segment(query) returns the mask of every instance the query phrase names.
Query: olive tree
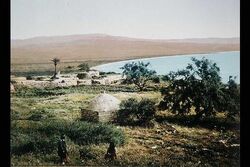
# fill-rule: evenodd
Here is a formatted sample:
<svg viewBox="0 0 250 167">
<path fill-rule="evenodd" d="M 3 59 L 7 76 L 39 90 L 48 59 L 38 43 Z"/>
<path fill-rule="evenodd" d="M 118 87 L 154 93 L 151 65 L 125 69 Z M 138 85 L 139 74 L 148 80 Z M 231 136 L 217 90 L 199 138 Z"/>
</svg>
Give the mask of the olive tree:
<svg viewBox="0 0 250 167">
<path fill-rule="evenodd" d="M 150 65 L 149 61 L 148 63 L 144 63 L 139 61 L 138 63 L 133 62 L 131 63 L 127 63 L 120 69 L 123 69 L 123 76 L 127 77 L 126 78 L 126 83 L 132 83 L 136 85 L 139 89 L 141 92 L 147 85 L 147 83 L 150 79 L 151 81 L 154 75 L 155 77 L 156 72 L 153 70 L 148 69 L 149 64 Z"/>
<path fill-rule="evenodd" d="M 171 72 L 163 78 L 168 82 L 168 86 L 162 89 L 161 91 L 163 98 L 159 105 L 160 109 L 167 109 L 171 111 L 176 114 L 186 114 L 190 113 L 193 107 L 196 114 L 197 121 L 203 117 L 214 116 L 218 112 L 226 112 L 231 117 L 239 113 L 239 92 L 236 84 L 231 77 L 227 84 L 223 84 L 219 75 L 220 70 L 216 63 L 214 63 L 203 57 L 201 60 L 195 58 L 191 58 L 193 63 L 188 65 L 185 69 L 175 72 Z"/>
</svg>

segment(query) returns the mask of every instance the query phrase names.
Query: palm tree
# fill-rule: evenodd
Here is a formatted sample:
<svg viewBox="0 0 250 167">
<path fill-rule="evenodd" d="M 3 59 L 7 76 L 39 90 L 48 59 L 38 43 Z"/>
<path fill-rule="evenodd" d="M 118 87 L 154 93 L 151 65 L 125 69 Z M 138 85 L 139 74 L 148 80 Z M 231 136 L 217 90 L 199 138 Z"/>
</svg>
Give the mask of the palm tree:
<svg viewBox="0 0 250 167">
<path fill-rule="evenodd" d="M 60 61 L 61 60 L 57 58 L 53 58 L 51 61 L 54 63 L 55 69 L 53 78 L 56 76 L 57 72 L 56 67 L 57 65 Z"/>
</svg>

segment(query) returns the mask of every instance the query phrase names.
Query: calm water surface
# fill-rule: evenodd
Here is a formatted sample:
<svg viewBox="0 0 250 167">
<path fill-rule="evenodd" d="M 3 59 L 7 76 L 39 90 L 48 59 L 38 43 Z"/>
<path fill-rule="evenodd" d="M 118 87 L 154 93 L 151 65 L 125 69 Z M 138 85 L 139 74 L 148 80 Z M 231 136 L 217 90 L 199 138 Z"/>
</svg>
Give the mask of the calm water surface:
<svg viewBox="0 0 250 167">
<path fill-rule="evenodd" d="M 230 52 L 223 52 L 204 54 L 190 54 L 184 55 L 168 56 L 149 58 L 130 60 L 116 62 L 100 65 L 93 68 L 104 72 L 114 72 L 121 73 L 122 71 L 123 70 L 119 69 L 127 63 L 132 62 L 136 62 L 141 61 L 147 63 L 145 62 L 150 62 L 150 66 L 149 68 L 154 70 L 156 71 L 158 75 L 164 75 L 171 71 L 175 71 L 183 69 L 189 64 L 187 63 L 191 63 L 191 57 L 196 57 L 194 58 L 200 59 L 204 57 L 215 62 L 220 69 L 220 75 L 222 78 L 222 82 L 227 82 L 230 75 L 238 77 L 236 78 L 236 82 L 240 83 L 240 52 L 238 51 L 234 51 Z"/>
</svg>

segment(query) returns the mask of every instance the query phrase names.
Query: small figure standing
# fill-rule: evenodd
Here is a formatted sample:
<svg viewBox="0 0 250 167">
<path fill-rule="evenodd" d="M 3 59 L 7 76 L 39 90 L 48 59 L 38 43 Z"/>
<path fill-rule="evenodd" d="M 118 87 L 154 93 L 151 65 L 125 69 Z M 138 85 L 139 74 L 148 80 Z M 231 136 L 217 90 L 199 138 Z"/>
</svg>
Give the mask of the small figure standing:
<svg viewBox="0 0 250 167">
<path fill-rule="evenodd" d="M 60 163 L 63 165 L 68 162 L 67 159 L 68 154 L 66 146 L 65 137 L 62 133 L 61 137 L 58 142 L 58 155 L 60 158 Z"/>
<path fill-rule="evenodd" d="M 114 160 L 116 157 L 116 151 L 114 142 L 110 142 L 110 144 L 106 154 L 105 155 L 105 159 L 109 159 Z"/>
</svg>

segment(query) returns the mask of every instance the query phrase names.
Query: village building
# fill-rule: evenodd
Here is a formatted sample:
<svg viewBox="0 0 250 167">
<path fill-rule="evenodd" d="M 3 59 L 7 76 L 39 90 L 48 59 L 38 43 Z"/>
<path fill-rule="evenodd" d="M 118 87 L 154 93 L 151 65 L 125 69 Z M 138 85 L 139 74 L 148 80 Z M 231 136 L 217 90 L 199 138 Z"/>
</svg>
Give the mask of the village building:
<svg viewBox="0 0 250 167">
<path fill-rule="evenodd" d="M 98 115 L 100 123 L 101 122 L 107 122 L 111 121 L 113 114 L 119 110 L 119 106 L 121 101 L 115 97 L 111 95 L 104 92 L 100 94 L 90 101 L 89 105 L 86 109 L 82 109 L 82 116 L 83 118 L 85 113 L 86 115 L 86 117 L 90 115 Z M 86 113 L 90 112 L 89 113 L 89 114 Z"/>
</svg>

